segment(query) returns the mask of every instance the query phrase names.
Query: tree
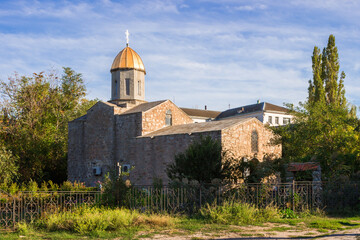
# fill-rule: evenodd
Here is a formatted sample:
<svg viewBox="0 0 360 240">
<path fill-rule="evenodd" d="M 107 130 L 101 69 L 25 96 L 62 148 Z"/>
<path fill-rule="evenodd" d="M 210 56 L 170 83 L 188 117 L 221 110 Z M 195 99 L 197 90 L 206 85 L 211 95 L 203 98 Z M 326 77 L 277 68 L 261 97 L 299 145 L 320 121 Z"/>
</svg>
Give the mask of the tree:
<svg viewBox="0 0 360 240">
<path fill-rule="evenodd" d="M 167 169 L 167 174 L 169 178 L 173 180 L 178 179 L 180 180 L 185 178 L 189 180 L 196 180 L 201 183 L 210 183 L 214 179 L 224 179 L 223 169 L 222 164 L 222 150 L 221 143 L 217 140 L 212 139 L 209 135 L 205 137 L 201 136 L 198 140 L 193 142 L 184 152 L 176 155 L 174 163 L 170 164 Z"/>
<path fill-rule="evenodd" d="M 272 128 L 278 137 L 274 143 L 281 143 L 283 147 L 283 162 L 297 162 L 316 161 L 321 163 L 323 174 L 325 178 L 330 179 L 342 175 L 353 179 L 360 175 L 360 145 L 358 144 L 360 140 L 360 122 L 356 115 L 354 107 L 350 107 L 345 97 L 345 90 L 344 85 L 345 73 L 342 72 L 339 79 L 339 59 L 334 35 L 330 35 L 327 46 L 320 55 L 319 50 L 315 45 L 312 58 L 313 79 L 309 81 L 308 93 L 309 91 L 308 101 L 304 103 L 300 103 L 300 107 L 294 109 L 292 105 L 287 106 L 292 109 L 291 113 L 295 116 L 294 120 L 294 124 L 276 128 Z"/>
<path fill-rule="evenodd" d="M 2 96 L 1 109 L 2 107 L 0 136 L 6 146 L 14 155 L 18 157 L 19 181 L 28 181 L 32 179 L 40 182 L 44 180 L 52 180 L 59 183 L 66 180 L 67 156 L 67 125 L 69 121 L 84 114 L 86 111 L 94 102 L 85 99 L 86 91 L 83 80 L 81 75 L 68 68 L 63 68 L 64 72 L 60 78 L 54 73 L 45 74 L 44 72 L 36 73 L 29 77 L 16 75 L 7 81 L 0 81 L 1 92 Z"/>
<path fill-rule="evenodd" d="M 7 185 L 11 182 L 13 181 L 14 177 L 16 177 L 18 168 L 17 165 L 17 158 L 8 150 L 6 148 L 2 143 L 0 146 L 0 186 L 3 185 Z"/>
<path fill-rule="evenodd" d="M 314 47 L 312 59 L 312 66 L 313 76 L 312 80 L 309 80 L 308 97 L 308 104 L 321 103 L 325 102 L 328 105 L 333 105 L 340 106 L 346 109 L 347 103 L 345 96 L 344 81 L 346 75 L 342 71 L 339 79 L 339 72 L 340 66 L 339 61 L 338 50 L 335 44 L 335 36 L 330 34 L 328 41 L 327 47 L 323 49 L 322 54 L 320 53 L 320 49 L 316 46 Z"/>
</svg>

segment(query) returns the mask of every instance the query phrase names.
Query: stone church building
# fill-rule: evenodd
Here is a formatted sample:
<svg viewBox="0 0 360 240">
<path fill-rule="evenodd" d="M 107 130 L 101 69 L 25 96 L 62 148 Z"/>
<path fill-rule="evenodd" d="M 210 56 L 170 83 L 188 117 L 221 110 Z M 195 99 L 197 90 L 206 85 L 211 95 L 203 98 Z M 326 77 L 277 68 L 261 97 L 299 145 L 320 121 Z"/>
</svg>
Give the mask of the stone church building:
<svg viewBox="0 0 360 240">
<path fill-rule="evenodd" d="M 281 156 L 281 145 L 274 146 L 269 143 L 274 134 L 269 130 L 257 118 L 229 118 L 222 120 L 196 122 L 186 112 L 190 113 L 189 109 L 183 110 L 169 100 L 150 102 L 145 101 L 145 77 L 146 73 L 144 65 L 139 55 L 128 45 L 116 56 L 111 67 L 111 100 L 107 102 L 100 101 L 87 111 L 86 115 L 69 122 L 68 159 L 68 180 L 84 182 L 88 186 L 94 186 L 97 181 L 101 181 L 106 173 L 110 171 L 119 171 L 128 172 L 133 185 L 151 185 L 154 177 L 162 179 L 164 184 L 168 183 L 166 168 L 174 159 L 175 154 L 185 151 L 191 142 L 203 135 L 207 135 L 220 141 L 224 150 L 230 151 L 237 157 L 256 157 L 260 160 L 266 155 Z M 212 115 L 208 119 L 215 119 Z"/>
</svg>

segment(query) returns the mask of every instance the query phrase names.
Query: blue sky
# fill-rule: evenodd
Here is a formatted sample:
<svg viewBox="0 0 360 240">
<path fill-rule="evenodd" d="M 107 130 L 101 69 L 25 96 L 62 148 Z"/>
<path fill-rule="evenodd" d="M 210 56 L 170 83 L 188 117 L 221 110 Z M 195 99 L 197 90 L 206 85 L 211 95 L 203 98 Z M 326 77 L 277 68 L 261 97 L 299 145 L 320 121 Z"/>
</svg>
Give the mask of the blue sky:
<svg viewBox="0 0 360 240">
<path fill-rule="evenodd" d="M 296 103 L 306 100 L 308 81 L 311 77 L 311 57 L 314 46 L 324 47 L 330 34 L 335 35 L 340 57 L 340 69 L 346 72 L 345 86 L 348 100 L 353 104 L 360 106 L 360 1 L 354 0 L 236 0 L 162 1 L 158 0 L 118 1 L 105 0 L 85 1 L 13 1 L 0 1 L 0 79 L 6 79 L 16 71 L 21 75 L 29 75 L 34 72 L 46 71 L 56 69 L 61 72 L 61 66 L 67 66 L 83 74 L 90 98 L 110 99 L 110 69 L 113 59 L 125 46 L 125 29 L 130 31 L 130 46 L 141 56 L 147 72 L 146 79 L 146 101 L 169 99 L 182 107 L 203 108 L 206 104 L 209 109 L 220 110 L 253 103 L 258 99 L 280 105 L 284 103 Z"/>
</svg>

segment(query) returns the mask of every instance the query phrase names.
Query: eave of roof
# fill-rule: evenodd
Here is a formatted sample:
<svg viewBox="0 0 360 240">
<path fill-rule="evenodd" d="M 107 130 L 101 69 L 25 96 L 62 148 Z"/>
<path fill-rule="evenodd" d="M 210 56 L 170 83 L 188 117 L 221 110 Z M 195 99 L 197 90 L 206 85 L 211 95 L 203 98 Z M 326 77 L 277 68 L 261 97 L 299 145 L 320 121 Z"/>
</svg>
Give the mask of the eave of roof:
<svg viewBox="0 0 360 240">
<path fill-rule="evenodd" d="M 168 100 L 160 100 L 162 101 L 158 101 L 143 103 L 138 105 L 120 114 L 121 115 L 131 114 L 136 113 L 145 112 L 167 101 Z"/>
<path fill-rule="evenodd" d="M 219 131 L 223 130 L 235 125 L 241 124 L 256 118 L 230 118 L 232 119 L 227 119 L 223 120 L 207 122 L 187 124 L 171 126 L 163 128 L 154 132 L 152 132 L 143 136 L 137 138 L 141 138 L 170 135 L 187 134 L 206 132 L 210 132 Z"/>
<path fill-rule="evenodd" d="M 186 108 L 179 108 L 182 109 L 187 115 L 192 116 L 208 118 L 215 118 L 222 112 L 217 111 L 207 110 L 198 109 Z"/>
</svg>

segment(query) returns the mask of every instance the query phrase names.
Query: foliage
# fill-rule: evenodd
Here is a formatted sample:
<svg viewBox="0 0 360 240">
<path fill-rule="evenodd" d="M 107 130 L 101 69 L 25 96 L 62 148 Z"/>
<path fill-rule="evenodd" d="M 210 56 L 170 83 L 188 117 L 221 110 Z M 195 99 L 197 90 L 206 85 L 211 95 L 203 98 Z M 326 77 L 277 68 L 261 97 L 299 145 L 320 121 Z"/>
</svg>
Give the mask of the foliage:
<svg viewBox="0 0 360 240">
<path fill-rule="evenodd" d="M 82 234 L 98 233 L 104 231 L 118 231 L 124 228 L 139 226 L 164 227 L 173 225 L 173 220 L 171 217 L 164 215 L 155 215 L 157 214 L 149 215 L 141 214 L 136 211 L 121 208 L 112 209 L 101 207 L 102 208 L 92 207 L 80 207 L 71 212 L 60 212 L 47 215 L 45 218 L 41 219 L 37 222 L 37 226 L 42 229 L 45 229 L 49 231 L 64 231 L 76 232 Z"/>
<path fill-rule="evenodd" d="M 248 173 L 246 174 L 242 174 L 240 178 L 244 180 L 244 182 L 249 183 L 257 183 L 262 182 L 267 178 L 271 176 L 275 176 L 276 173 L 281 172 L 282 172 L 284 167 L 282 163 L 281 159 L 274 158 L 271 156 L 265 156 L 261 162 L 258 159 L 254 158 L 250 160 L 246 158 L 242 158 L 239 164 L 236 165 L 237 171 L 243 173 Z"/>
<path fill-rule="evenodd" d="M 335 36 L 330 34 L 328 41 L 327 47 L 323 49 L 322 54 L 316 45 L 314 48 L 312 59 L 313 80 L 309 80 L 308 97 L 308 104 L 321 103 L 325 103 L 328 105 L 333 105 L 342 107 L 346 109 L 347 103 L 345 96 L 344 81 L 346 75 L 342 71 L 339 79 L 339 75 L 338 77 L 340 68 L 338 52 L 337 48 L 335 44 Z"/>
<path fill-rule="evenodd" d="M 118 176 L 115 172 L 111 171 L 106 174 L 103 184 L 104 191 L 102 197 L 103 204 L 109 206 L 128 206 L 128 202 L 129 198 L 130 190 L 131 185 L 129 180 L 125 180 L 123 179 L 123 175 Z"/>
<path fill-rule="evenodd" d="M 201 183 L 210 183 L 214 179 L 223 179 L 224 177 L 222 163 L 222 150 L 221 143 L 217 140 L 212 139 L 209 135 L 205 137 L 201 136 L 198 140 L 194 141 L 184 152 L 176 155 L 174 163 L 170 164 L 167 169 L 167 174 L 169 178 L 173 180 L 180 179 L 196 180 Z"/>
<path fill-rule="evenodd" d="M 200 210 L 201 216 L 208 221 L 212 223 L 231 224 L 240 225 L 247 224 L 257 224 L 265 222 L 274 220 L 279 218 L 278 210 L 273 207 L 267 207 L 263 209 L 259 209 L 251 205 L 246 203 L 234 202 L 224 202 L 222 205 L 208 204 Z"/>
<path fill-rule="evenodd" d="M 298 215 L 292 210 L 288 208 L 287 209 L 281 210 L 280 213 L 282 218 L 292 219 L 297 218 L 298 218 Z"/>
<path fill-rule="evenodd" d="M 23 183 L 20 185 L 15 182 L 13 182 L 10 184 L 6 185 L 2 185 L 2 190 L 11 194 L 12 195 L 17 195 L 19 192 L 24 191 L 38 192 L 39 191 L 54 191 L 52 192 L 61 191 L 92 191 L 97 190 L 93 187 L 85 187 L 84 183 L 78 182 L 74 182 L 66 181 L 59 185 L 55 183 L 54 183 L 50 180 L 47 182 L 43 182 L 39 185 L 34 181 L 32 180 L 27 183 Z"/>
<path fill-rule="evenodd" d="M 293 112 L 295 119 L 294 124 L 275 128 L 273 129 L 279 138 L 274 142 L 282 143 L 283 149 L 283 162 L 304 162 L 313 161 L 320 162 L 323 176 L 327 179 L 332 179 L 337 178 L 343 175 L 352 178 L 360 174 L 360 146 L 358 143 L 360 140 L 360 131 L 359 133 L 360 122 L 356 117 L 352 117 L 347 110 L 337 106 L 331 105 L 326 105 L 323 103 L 318 103 L 313 105 L 303 105 L 303 108 L 299 108 Z"/>
<path fill-rule="evenodd" d="M 18 171 L 18 167 L 17 163 L 18 159 L 17 157 L 13 155 L 11 151 L 6 149 L 6 147 L 2 144 L 0 144 L 0 186 L 6 186 L 12 182 L 17 175 Z"/>
<path fill-rule="evenodd" d="M 6 148 L 12 152 L 18 159 L 17 164 L 20 182 L 27 182 L 32 179 L 39 183 L 43 181 L 52 180 L 58 184 L 66 179 L 67 157 L 67 129 L 69 121 L 84 114 L 89 107 L 93 105 L 96 101 L 89 101 L 84 98 L 86 94 L 85 87 L 81 74 L 77 73 L 69 68 L 64 68 L 64 72 L 60 78 L 54 73 L 45 74 L 44 72 L 36 73 L 29 77 L 16 75 L 7 81 L 0 81 L 0 90 L 2 98 L 1 105 L 2 112 L 0 116 L 0 140 L 4 141 Z"/>
<path fill-rule="evenodd" d="M 309 92 L 308 101 L 295 108 L 290 103 L 288 106 L 295 118 L 293 124 L 279 127 L 273 128 L 278 137 L 274 141 L 275 145 L 281 143 L 283 147 L 283 162 L 306 162 L 311 161 L 320 163 L 325 180 L 337 178 L 341 176 L 345 176 L 353 178 L 360 173 L 360 145 L 358 144 L 360 140 L 360 121 L 356 116 L 354 107 L 348 105 L 345 97 L 344 80 L 346 74 L 342 72 L 339 79 L 339 59 L 334 36 L 330 34 L 328 44 L 321 54 L 319 49 L 315 46 L 312 58 L 313 79 L 309 81 Z"/>
</svg>

